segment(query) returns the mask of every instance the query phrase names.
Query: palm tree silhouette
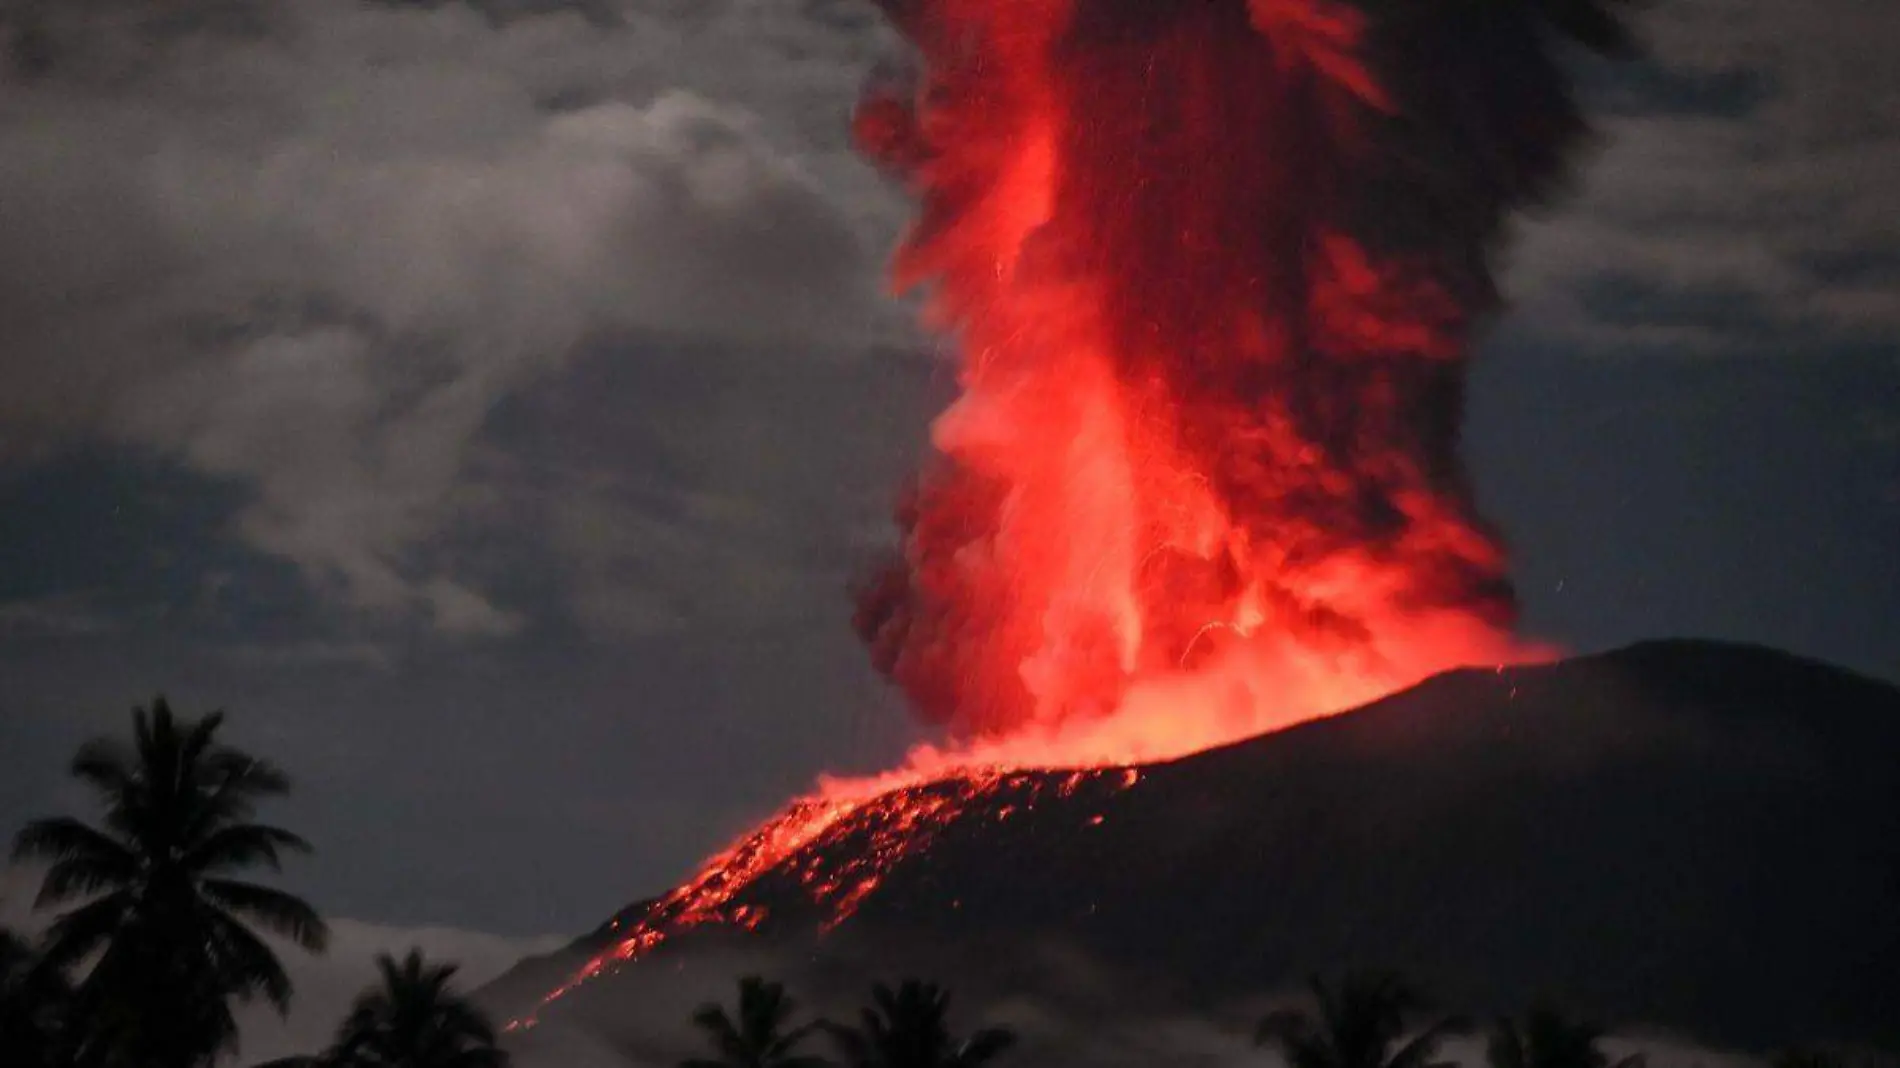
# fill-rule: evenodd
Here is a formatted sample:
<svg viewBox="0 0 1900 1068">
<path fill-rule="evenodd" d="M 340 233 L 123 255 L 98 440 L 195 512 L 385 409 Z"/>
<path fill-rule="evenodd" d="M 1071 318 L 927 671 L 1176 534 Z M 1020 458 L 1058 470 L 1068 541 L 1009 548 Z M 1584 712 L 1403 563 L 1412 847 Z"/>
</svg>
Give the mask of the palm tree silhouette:
<svg viewBox="0 0 1900 1068">
<path fill-rule="evenodd" d="M 796 1006 L 782 984 L 751 976 L 740 979 L 736 1017 L 714 1002 L 705 1004 L 693 1013 L 692 1021 L 715 1052 L 715 1057 L 682 1060 L 680 1068 L 824 1068 L 829 1063 L 822 1057 L 797 1053 L 797 1047 L 820 1026 L 815 1022 L 787 1029 Z"/>
<path fill-rule="evenodd" d="M 1434 1060 L 1441 1039 L 1468 1030 L 1468 1023 L 1456 1017 L 1441 1018 L 1402 1044 L 1409 1018 L 1428 1007 L 1424 998 L 1408 982 L 1390 972 L 1361 972 L 1347 975 L 1336 991 L 1316 976 L 1309 984 L 1318 1008 L 1317 1019 L 1302 1010 L 1281 1010 L 1266 1016 L 1257 1027 L 1256 1044 L 1279 1046 L 1291 1068 L 1451 1068 Z"/>
<path fill-rule="evenodd" d="M 8 1064 L 26 1068 L 52 1068 L 67 1061 L 63 1047 L 65 1017 L 69 1007 L 71 990 L 63 974 L 44 959 L 29 942 L 12 931 L 0 927 L 0 1050 L 8 1054 Z"/>
<path fill-rule="evenodd" d="M 826 1026 L 848 1068 L 976 1068 L 989 1062 L 1014 1045 L 1015 1034 L 1005 1029 L 984 1029 L 959 1042 L 949 1033 L 947 1016 L 950 994 L 936 984 L 911 979 L 903 981 L 895 990 L 884 984 L 875 985 L 871 1005 L 862 1010 L 858 1027 L 831 1024 Z"/>
<path fill-rule="evenodd" d="M 83 745 L 70 766 L 73 775 L 94 789 L 106 811 L 100 828 L 69 817 L 35 820 L 16 837 L 13 857 L 52 861 L 35 904 L 41 908 L 86 899 L 60 916 L 48 932 L 46 960 L 61 970 L 97 958 L 74 993 L 75 1029 L 84 1036 L 73 1056 L 82 1065 L 188 1068 L 207 1063 L 236 1043 L 231 1002 L 262 996 L 281 1012 L 287 1011 L 293 987 L 274 951 L 246 924 L 255 924 L 313 952 L 324 949 L 328 930 L 309 904 L 285 892 L 230 877 L 258 866 L 279 869 L 282 850 L 309 852 L 303 839 L 282 829 L 249 821 L 258 801 L 287 793 L 288 780 L 276 766 L 218 742 L 219 712 L 194 720 L 176 717 L 161 696 L 148 711 L 134 709 L 132 746 L 101 738 Z"/>
<path fill-rule="evenodd" d="M 331 1048 L 317 1057 L 299 1057 L 270 1062 L 259 1068 L 507 1068 L 509 1056 L 497 1046 L 496 1032 L 483 1012 L 450 986 L 458 966 L 428 963 L 419 949 L 413 949 L 399 962 L 387 954 L 378 956 L 379 983 L 362 992 L 339 1027 Z"/>
<path fill-rule="evenodd" d="M 1642 1054 L 1634 1054 L 1612 1062 L 1598 1045 L 1606 1030 L 1593 1023 L 1569 1019 L 1549 1007 L 1537 1007 L 1528 1012 L 1521 1026 L 1509 1019 L 1499 1019 L 1487 1044 L 1487 1061 L 1491 1068 L 1641 1068 L 1646 1062 Z"/>
</svg>

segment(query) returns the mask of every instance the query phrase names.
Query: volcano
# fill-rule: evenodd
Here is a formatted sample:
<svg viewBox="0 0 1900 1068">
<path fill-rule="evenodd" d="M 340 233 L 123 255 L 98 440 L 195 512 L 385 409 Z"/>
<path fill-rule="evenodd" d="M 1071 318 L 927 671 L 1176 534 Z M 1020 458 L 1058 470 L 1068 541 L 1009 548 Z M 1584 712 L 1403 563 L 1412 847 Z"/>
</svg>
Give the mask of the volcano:
<svg viewBox="0 0 1900 1068">
<path fill-rule="evenodd" d="M 1140 976 L 1141 1004 L 1205 1009 L 1355 966 L 1402 968 L 1462 1011 L 1515 1012 L 1539 997 L 1622 1024 L 1662 1027 L 1715 1044 L 1756 1049 L 1825 1039 L 1900 1044 L 1900 688 L 1761 647 L 1677 640 L 1542 666 L 1455 670 L 1355 710 L 1166 763 L 1116 769 L 960 775 L 871 797 L 737 886 L 715 920 L 679 926 L 680 892 L 632 905 L 563 952 L 520 965 L 485 991 L 490 1004 L 549 1028 L 615 1033 L 615 1022 L 698 968 L 730 978 L 731 953 L 746 954 L 815 999 L 856 994 L 867 981 L 913 970 L 952 980 L 968 998 L 1076 997 L 1043 949 L 1094 962 L 1092 975 Z M 587 967 L 646 928 L 670 933 L 627 961 Z M 896 833 L 916 847 L 866 867 Z"/>
<path fill-rule="evenodd" d="M 931 425 L 931 451 L 895 510 L 896 541 L 856 590 L 852 623 L 878 669 L 940 738 L 874 780 L 824 780 L 661 896 L 626 909 L 564 955 L 515 972 L 490 991 L 523 1038 L 591 1028 L 617 1049 L 642 1040 L 628 1013 L 679 993 L 683 973 L 730 974 L 731 955 L 761 956 L 821 1004 L 893 970 L 935 973 L 982 997 L 1075 1000 L 1078 974 L 1121 977 L 1093 1007 L 1123 1017 L 1133 1004 L 1204 1007 L 1282 989 L 1307 973 L 1370 965 L 1405 969 L 1468 1011 L 1515 1011 L 1540 994 L 1606 1019 L 1673 1027 L 1722 1043 L 1897 1038 L 1900 976 L 1900 693 L 1769 651 L 1679 642 L 1536 668 L 1552 651 L 1520 637 L 1506 546 L 1482 514 L 1459 448 L 1469 361 L 1502 303 L 1497 265 L 1516 214 L 1561 193 L 1589 130 L 1570 83 L 1577 64 L 1636 52 L 1625 0 L 1423 4 L 1365 0 L 879 0 L 906 45 L 904 71 L 870 85 L 853 122 L 858 145 L 919 208 L 892 266 L 893 287 L 921 294 L 926 327 L 948 341 L 958 395 Z"/>
</svg>

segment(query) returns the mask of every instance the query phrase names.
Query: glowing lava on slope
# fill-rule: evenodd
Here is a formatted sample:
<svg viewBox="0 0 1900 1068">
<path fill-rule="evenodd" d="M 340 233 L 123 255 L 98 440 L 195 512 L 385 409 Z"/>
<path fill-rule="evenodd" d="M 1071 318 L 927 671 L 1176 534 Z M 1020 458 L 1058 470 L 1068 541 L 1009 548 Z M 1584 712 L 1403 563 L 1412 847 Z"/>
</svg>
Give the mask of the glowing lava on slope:
<svg viewBox="0 0 1900 1068">
<path fill-rule="evenodd" d="M 889 867 L 903 856 L 928 847 L 938 833 L 973 801 L 1005 787 L 1035 795 L 1042 788 L 1037 777 L 996 767 L 966 768 L 894 787 L 885 779 L 857 782 L 831 781 L 818 794 L 798 800 L 704 864 L 692 879 L 659 900 L 619 932 L 611 950 L 593 959 L 564 985 L 547 995 L 543 1003 L 557 999 L 618 964 L 643 957 L 679 933 L 706 926 L 755 929 L 768 918 L 763 906 L 739 901 L 740 895 L 771 873 L 789 877 L 827 917 L 826 930 L 846 920 L 878 886 Z M 1136 784 L 1140 772 L 1130 769 L 1073 769 L 1050 788 L 1067 796 L 1090 781 L 1118 790 Z M 534 1022 L 526 1018 L 509 1024 L 511 1030 Z"/>
<path fill-rule="evenodd" d="M 895 265 L 899 287 L 931 286 L 930 325 L 957 337 L 961 396 L 933 427 L 937 454 L 900 509 L 901 550 L 860 592 L 855 623 L 878 665 L 951 740 L 874 782 L 826 782 L 722 854 L 660 903 L 576 982 L 696 925 L 761 923 L 736 897 L 769 871 L 795 870 L 814 902 L 848 916 L 889 866 L 1015 767 L 1106 769 L 1165 759 L 1358 705 L 1447 668 L 1534 656 L 1510 636 L 1516 608 L 1500 543 L 1478 517 L 1458 450 L 1470 336 L 1498 303 L 1490 263 L 1511 210 L 1553 191 L 1584 128 L 1551 45 L 1556 34 L 1608 51 L 1628 43 L 1613 13 L 1578 0 L 882 0 L 919 62 L 914 84 L 874 88 L 860 107 L 856 130 L 866 153 L 914 191 L 922 212 Z M 870 828 L 869 844 L 840 868 L 825 857 Z"/>
</svg>

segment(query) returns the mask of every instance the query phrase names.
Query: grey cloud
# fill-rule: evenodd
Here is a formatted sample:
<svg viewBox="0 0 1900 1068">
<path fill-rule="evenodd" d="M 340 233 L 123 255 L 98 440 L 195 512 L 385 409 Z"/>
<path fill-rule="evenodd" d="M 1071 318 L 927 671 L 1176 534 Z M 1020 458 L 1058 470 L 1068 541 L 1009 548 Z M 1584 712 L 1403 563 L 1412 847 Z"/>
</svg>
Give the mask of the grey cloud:
<svg viewBox="0 0 1900 1068">
<path fill-rule="evenodd" d="M 575 615 L 593 634 L 608 638 L 642 637 L 700 623 L 755 627 L 784 622 L 787 613 L 806 614 L 814 603 L 828 608 L 838 599 L 846 577 L 800 566 L 798 547 L 782 540 L 799 536 L 779 526 L 774 516 L 741 499 L 688 492 L 666 503 L 664 519 L 640 505 L 640 496 L 607 484 L 560 494 L 552 503 L 552 544 L 569 566 Z"/>
<path fill-rule="evenodd" d="M 247 643 L 230 646 L 223 650 L 224 655 L 239 663 L 273 669 L 297 666 L 332 665 L 361 668 L 388 669 L 395 664 L 390 652 L 383 646 L 368 641 L 336 641 L 320 639 L 307 639 L 278 644 Z"/>
<path fill-rule="evenodd" d="M 847 616 L 849 580 L 872 557 L 861 531 L 888 537 L 887 516 L 899 482 L 924 440 L 924 427 L 935 400 L 925 359 L 891 352 L 858 362 L 827 359 L 823 352 L 790 345 L 708 345 L 676 339 L 648 337 L 585 355 L 564 375 L 523 394 L 504 419 L 493 444 L 507 455 L 511 498 L 528 502 L 514 521 L 550 554 L 544 587 L 562 590 L 570 616 L 595 637 L 611 642 L 709 626 L 727 633 L 790 625 L 838 627 Z"/>
<path fill-rule="evenodd" d="M 510 635 L 522 629 L 523 621 L 519 615 L 495 607 L 479 594 L 449 579 L 437 578 L 428 583 L 422 592 L 432 619 L 438 629 L 445 633 L 456 635 L 501 637 Z"/>
<path fill-rule="evenodd" d="M 69 592 L 44 596 L 0 601 L 0 638 L 76 637 L 106 634 L 118 628 L 119 620 L 95 606 L 92 597 L 84 593 Z"/>
<path fill-rule="evenodd" d="M 1717 0 L 1683 0 L 1644 13 L 1653 56 L 1628 70 L 1590 72 L 1608 109 L 1601 155 L 1585 173 L 1583 196 L 1559 216 L 1527 225 L 1508 281 L 1518 305 L 1512 328 L 1590 349 L 1686 353 L 1767 352 L 1889 337 L 1900 328 L 1900 302 L 1875 253 L 1900 242 L 1900 73 L 1890 62 L 1891 14 L 1852 0 L 1829 0 L 1798 8 Z M 1641 293 L 1641 300 L 1603 299 Z"/>
<path fill-rule="evenodd" d="M 424 619 L 449 634 L 504 636 L 524 622 L 430 552 L 433 538 L 493 511 L 496 492 L 470 475 L 469 459 L 497 403 L 558 370 L 587 338 L 631 330 L 679 331 L 758 344 L 768 338 L 849 354 L 900 328 L 879 297 L 872 221 L 828 191 L 815 172 L 839 168 L 838 153 L 775 143 L 752 111 L 715 99 L 730 78 L 706 77 L 703 91 L 653 75 L 653 30 L 672 41 L 671 72 L 730 65 L 705 50 L 730 34 L 729 19 L 662 26 L 638 11 L 616 32 L 571 12 L 499 21 L 457 4 L 428 9 L 296 1 L 273 6 L 262 31 L 235 33 L 205 4 L 201 25 L 158 34 L 131 9 L 48 25 L 60 47 L 49 74 L 0 101 L 0 307 L 8 398 L 0 401 L 0 446 L 17 455 L 48 442 L 99 435 L 136 444 L 249 489 L 235 531 L 249 546 L 294 562 L 317 591 L 379 620 Z"/>
</svg>

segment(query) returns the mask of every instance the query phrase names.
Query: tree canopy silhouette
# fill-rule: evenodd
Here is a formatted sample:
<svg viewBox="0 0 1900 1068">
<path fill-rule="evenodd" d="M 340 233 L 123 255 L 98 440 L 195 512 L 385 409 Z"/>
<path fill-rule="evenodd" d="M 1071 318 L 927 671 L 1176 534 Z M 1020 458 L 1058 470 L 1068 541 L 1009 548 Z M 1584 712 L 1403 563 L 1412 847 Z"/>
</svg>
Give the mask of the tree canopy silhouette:
<svg viewBox="0 0 1900 1068">
<path fill-rule="evenodd" d="M 1435 1060 L 1438 1046 L 1444 1038 L 1468 1030 L 1468 1022 L 1456 1017 L 1442 1017 L 1405 1041 L 1413 1017 L 1430 1007 L 1421 994 L 1402 978 L 1390 972 L 1362 972 L 1346 975 L 1336 991 L 1316 976 L 1309 983 L 1318 1012 L 1316 1017 L 1301 1009 L 1274 1011 L 1261 1021 L 1256 1032 L 1256 1044 L 1279 1047 L 1291 1068 L 1451 1068 Z"/>
<path fill-rule="evenodd" d="M 1638 1053 L 1613 1062 L 1598 1046 L 1606 1031 L 1594 1023 L 1570 1019 L 1549 1007 L 1537 1007 L 1527 1013 L 1521 1025 L 1509 1019 L 1498 1020 L 1487 1043 L 1487 1061 L 1491 1068 L 1642 1068 L 1646 1059 Z"/>
<path fill-rule="evenodd" d="M 25 1068 L 52 1068 L 65 1063 L 65 1021 L 72 993 L 64 975 L 44 959 L 28 941 L 12 931 L 0 927 L 0 1052 L 7 1054 L 7 1064 Z"/>
<path fill-rule="evenodd" d="M 976 1068 L 993 1060 L 1016 1043 L 1014 1033 L 1003 1029 L 983 1029 L 960 1041 L 951 1034 L 948 1025 L 949 991 L 935 984 L 907 978 L 895 989 L 880 983 L 873 987 L 871 1004 L 862 1009 L 858 1026 L 826 1025 L 847 1068 Z"/>
<path fill-rule="evenodd" d="M 451 986 L 457 965 L 428 963 L 419 949 L 413 949 L 399 962 L 387 954 L 378 956 L 379 983 L 361 992 L 339 1027 L 332 1047 L 320 1056 L 272 1062 L 272 1068 L 506 1068 L 509 1058 L 498 1046 L 495 1030 L 483 1012 Z"/>
<path fill-rule="evenodd" d="M 712 1058 L 692 1058 L 681 1062 L 681 1068 L 823 1068 L 830 1063 L 820 1056 L 799 1053 L 798 1048 L 820 1025 L 814 1022 L 792 1027 L 796 1003 L 781 983 L 766 981 L 754 975 L 740 979 L 736 1013 L 729 1014 L 720 1004 L 708 1003 L 696 1010 L 691 1021 L 704 1036 L 715 1054 Z"/>
<path fill-rule="evenodd" d="M 281 1012 L 288 1011 L 293 987 L 276 954 L 249 925 L 260 927 L 312 952 L 324 949 L 328 930 L 311 906 L 286 892 L 231 877 L 250 868 L 280 869 L 283 851 L 309 852 L 308 843 L 287 830 L 251 821 L 258 802 L 287 793 L 289 780 L 276 766 L 219 742 L 220 712 L 195 720 L 175 716 L 162 696 L 148 710 L 134 709 L 132 745 L 102 738 L 84 744 L 71 763 L 71 773 L 94 790 L 105 811 L 99 827 L 65 816 L 32 821 L 18 834 L 14 858 L 51 861 L 35 905 L 42 908 L 81 902 L 59 916 L 48 932 L 46 960 L 62 970 L 90 963 L 74 994 L 76 1060 L 80 1065 L 185 1068 L 208 1063 L 237 1041 L 231 1003 L 261 996 Z"/>
</svg>

